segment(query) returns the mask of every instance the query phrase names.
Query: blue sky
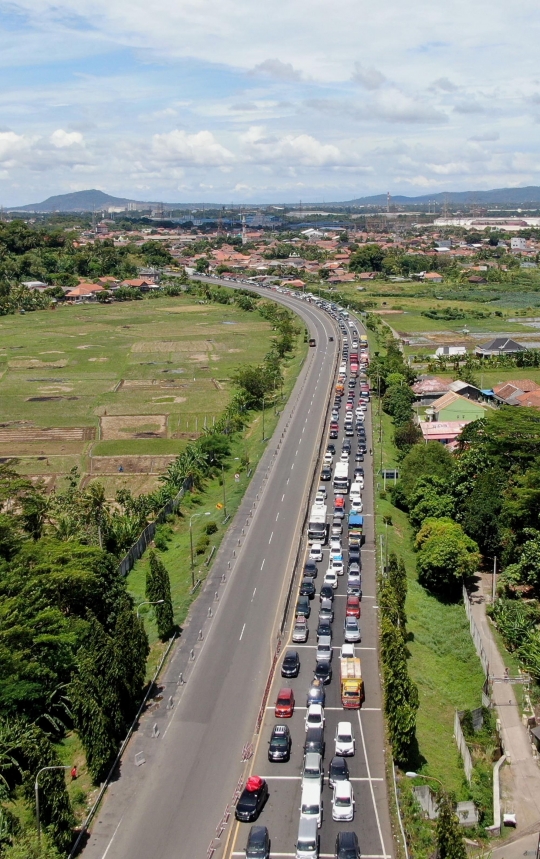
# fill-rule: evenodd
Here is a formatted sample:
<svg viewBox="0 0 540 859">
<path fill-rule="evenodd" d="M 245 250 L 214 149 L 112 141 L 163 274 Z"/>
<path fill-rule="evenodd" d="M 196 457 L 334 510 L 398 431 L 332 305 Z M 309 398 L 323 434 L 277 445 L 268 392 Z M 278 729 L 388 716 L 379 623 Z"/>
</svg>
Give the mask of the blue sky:
<svg viewBox="0 0 540 859">
<path fill-rule="evenodd" d="M 274 0 L 266 5 L 248 0 L 20 0 L 0 2 L 0 203 L 7 206 L 39 201 L 50 195 L 95 187 L 119 196 L 172 202 L 335 201 L 386 191 L 409 194 L 540 184 L 540 72 L 536 61 L 540 12 L 534 0 L 490 0 L 404 3 L 397 0 L 346 0 L 334 5 L 322 0 Z"/>
</svg>

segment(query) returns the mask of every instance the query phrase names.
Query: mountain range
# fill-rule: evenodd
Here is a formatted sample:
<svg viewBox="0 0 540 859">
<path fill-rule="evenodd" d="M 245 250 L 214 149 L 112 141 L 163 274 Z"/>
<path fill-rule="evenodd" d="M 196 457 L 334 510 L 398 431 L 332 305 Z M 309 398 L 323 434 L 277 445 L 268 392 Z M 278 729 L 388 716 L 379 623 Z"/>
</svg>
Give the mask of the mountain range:
<svg viewBox="0 0 540 859">
<path fill-rule="evenodd" d="M 529 186 L 521 188 L 503 188 L 484 191 L 444 192 L 413 197 L 399 195 L 391 196 L 391 203 L 399 205 L 419 205 L 431 203 L 437 203 L 441 205 L 445 203 L 471 205 L 508 205 L 514 207 L 530 204 L 540 204 L 540 186 Z M 130 203 L 140 206 L 157 207 L 160 203 L 139 201 L 131 199 L 116 197 L 95 189 L 87 190 L 52 196 L 42 202 L 15 207 L 10 207 L 7 211 L 35 213 L 60 212 L 82 212 L 103 211 L 110 207 L 122 207 Z M 387 207 L 387 194 L 380 194 L 358 198 L 344 202 L 324 205 L 345 206 Z M 164 203 L 165 208 L 187 209 L 200 204 L 188 203 Z M 220 204 L 205 203 L 206 208 L 217 208 Z"/>
</svg>

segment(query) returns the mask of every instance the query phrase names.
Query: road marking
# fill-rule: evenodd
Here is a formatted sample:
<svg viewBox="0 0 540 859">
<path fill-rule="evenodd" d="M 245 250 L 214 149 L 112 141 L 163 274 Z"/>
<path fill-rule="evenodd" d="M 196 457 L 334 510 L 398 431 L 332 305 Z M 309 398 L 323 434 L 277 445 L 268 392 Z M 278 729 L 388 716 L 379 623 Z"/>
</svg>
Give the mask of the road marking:
<svg viewBox="0 0 540 859">
<path fill-rule="evenodd" d="M 244 622 L 239 640 L 240 641 L 241 641 L 243 636 L 246 624 Z"/>
<path fill-rule="evenodd" d="M 279 517 L 279 510 L 276 516 L 276 520 L 274 521 L 277 521 Z"/>
<path fill-rule="evenodd" d="M 284 497 L 284 493 L 282 496 L 282 499 L 281 499 L 283 503 Z"/>
<path fill-rule="evenodd" d="M 286 483 L 289 484 L 289 479 L 288 477 Z"/>
<path fill-rule="evenodd" d="M 270 543 L 272 540 L 274 531 L 273 533 L 273 530 L 271 534 L 268 542 Z"/>
<path fill-rule="evenodd" d="M 262 570 L 264 566 L 265 560 L 266 559 L 263 559 L 260 569 Z"/>
<path fill-rule="evenodd" d="M 255 596 L 257 588 L 255 586 L 255 589 L 254 589 L 251 602 L 253 602 L 253 600 Z"/>
<path fill-rule="evenodd" d="M 107 855 L 120 826 L 122 822 L 123 818 L 123 815 L 120 819 L 112 836 L 102 857 L 102 859 L 104 859 Z"/>
<path fill-rule="evenodd" d="M 370 790 L 372 798 L 373 807 L 374 809 L 381 846 L 383 851 L 383 855 L 386 855 L 386 853 L 380 820 L 372 782 L 368 756 L 362 722 L 360 716 L 360 710 L 357 715 L 359 724 L 366 768 L 368 777 L 370 784 Z"/>
<path fill-rule="evenodd" d="M 371 651 L 375 651 L 377 649 L 374 647 L 368 647 L 360 646 L 354 643 L 355 650 Z M 306 649 L 317 649 L 317 645 L 297 644 L 293 642 L 296 647 Z M 332 650 L 341 651 L 341 646 L 332 646 Z"/>
</svg>

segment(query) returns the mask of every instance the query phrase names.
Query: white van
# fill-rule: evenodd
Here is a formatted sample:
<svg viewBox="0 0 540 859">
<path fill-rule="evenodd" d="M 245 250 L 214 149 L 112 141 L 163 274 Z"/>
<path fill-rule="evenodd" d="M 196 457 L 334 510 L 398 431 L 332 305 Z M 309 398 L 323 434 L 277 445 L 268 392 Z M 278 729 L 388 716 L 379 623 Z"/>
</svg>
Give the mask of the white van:
<svg viewBox="0 0 540 859">
<path fill-rule="evenodd" d="M 319 841 L 317 820 L 313 819 L 300 817 L 298 835 L 296 846 L 296 850 L 295 859 L 318 859 L 319 853 Z"/>
<path fill-rule="evenodd" d="M 363 488 L 359 482 L 353 482 L 350 488 L 349 494 L 351 501 L 357 500 L 361 500 L 361 492 Z"/>
<path fill-rule="evenodd" d="M 323 804 L 321 786 L 319 781 L 313 779 L 312 783 L 303 782 L 300 813 L 301 813 L 301 819 L 317 820 L 317 827 L 320 827 L 322 822 Z"/>
</svg>

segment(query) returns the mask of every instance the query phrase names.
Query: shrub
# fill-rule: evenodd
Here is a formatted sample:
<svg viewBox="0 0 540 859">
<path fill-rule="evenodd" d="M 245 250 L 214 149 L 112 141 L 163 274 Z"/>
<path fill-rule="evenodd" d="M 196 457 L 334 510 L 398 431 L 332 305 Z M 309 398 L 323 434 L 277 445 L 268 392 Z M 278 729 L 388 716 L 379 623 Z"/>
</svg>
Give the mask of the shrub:
<svg viewBox="0 0 540 859">
<path fill-rule="evenodd" d="M 216 533 L 218 529 L 218 525 L 215 522 L 211 521 L 206 524 L 205 529 L 206 534 L 209 535 Z"/>
<path fill-rule="evenodd" d="M 195 550 L 196 555 L 200 555 L 204 553 L 209 545 L 210 541 L 208 536 L 203 534 L 196 543 Z"/>
</svg>

